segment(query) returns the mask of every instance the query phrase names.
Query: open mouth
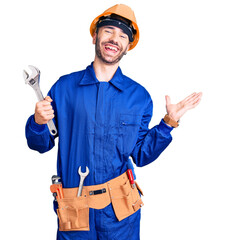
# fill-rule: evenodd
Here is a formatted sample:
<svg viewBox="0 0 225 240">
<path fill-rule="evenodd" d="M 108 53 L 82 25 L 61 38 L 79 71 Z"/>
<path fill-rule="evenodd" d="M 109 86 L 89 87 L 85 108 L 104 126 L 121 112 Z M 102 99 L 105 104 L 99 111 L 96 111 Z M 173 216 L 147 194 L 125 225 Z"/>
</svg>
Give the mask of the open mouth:
<svg viewBox="0 0 225 240">
<path fill-rule="evenodd" d="M 107 44 L 105 46 L 105 50 L 108 52 L 116 53 L 120 50 L 119 49 L 117 46 L 113 45 L 109 44 L 111 45 Z"/>
</svg>

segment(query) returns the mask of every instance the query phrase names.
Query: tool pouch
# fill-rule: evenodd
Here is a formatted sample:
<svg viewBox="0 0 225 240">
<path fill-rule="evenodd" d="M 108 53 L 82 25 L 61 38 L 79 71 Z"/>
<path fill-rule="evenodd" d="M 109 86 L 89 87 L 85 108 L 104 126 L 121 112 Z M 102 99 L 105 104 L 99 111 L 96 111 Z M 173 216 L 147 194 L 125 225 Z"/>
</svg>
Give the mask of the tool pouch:
<svg viewBox="0 0 225 240">
<path fill-rule="evenodd" d="M 79 197 L 58 199 L 58 207 L 57 212 L 59 220 L 59 231 L 89 231 L 89 209 L 87 199 L 84 195 Z"/>
<path fill-rule="evenodd" d="M 110 186 L 109 189 L 114 210 L 115 214 L 119 221 L 120 221 L 136 212 L 137 211 L 144 205 L 140 196 L 139 191 L 143 196 L 142 192 L 137 183 L 136 182 L 136 186 L 133 190 L 128 179 L 126 182 L 121 185 L 114 186 Z"/>
<path fill-rule="evenodd" d="M 92 186 L 84 186 L 82 192 L 82 196 L 77 197 L 78 188 L 63 188 L 63 194 L 64 198 L 58 198 L 58 207 L 57 212 L 59 220 L 59 231 L 89 231 L 89 208 L 100 209 L 104 208 L 111 203 L 112 203 L 116 217 L 120 221 L 131 215 L 140 209 L 144 205 L 141 199 L 140 195 L 144 195 L 136 182 L 135 183 L 136 188 L 132 188 L 126 172 L 118 177 L 113 179 L 106 183 L 98 185 Z"/>
</svg>

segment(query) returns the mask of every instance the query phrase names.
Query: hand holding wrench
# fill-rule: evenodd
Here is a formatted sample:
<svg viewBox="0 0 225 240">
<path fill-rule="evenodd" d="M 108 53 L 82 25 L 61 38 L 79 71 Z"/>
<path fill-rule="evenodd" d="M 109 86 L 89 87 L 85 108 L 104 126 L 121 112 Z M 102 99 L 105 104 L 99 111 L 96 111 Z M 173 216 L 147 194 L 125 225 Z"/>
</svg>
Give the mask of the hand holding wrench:
<svg viewBox="0 0 225 240">
<path fill-rule="evenodd" d="M 30 85 L 34 90 L 36 94 L 39 101 L 45 100 L 44 99 L 43 95 L 40 89 L 39 83 L 40 79 L 40 70 L 37 68 L 33 66 L 29 65 L 29 69 L 30 68 L 32 72 L 30 76 L 24 69 L 23 74 L 23 76 L 25 80 L 25 83 Z M 57 130 L 53 121 L 54 120 L 49 120 L 47 124 L 48 127 L 50 132 L 53 136 L 57 134 Z"/>
</svg>

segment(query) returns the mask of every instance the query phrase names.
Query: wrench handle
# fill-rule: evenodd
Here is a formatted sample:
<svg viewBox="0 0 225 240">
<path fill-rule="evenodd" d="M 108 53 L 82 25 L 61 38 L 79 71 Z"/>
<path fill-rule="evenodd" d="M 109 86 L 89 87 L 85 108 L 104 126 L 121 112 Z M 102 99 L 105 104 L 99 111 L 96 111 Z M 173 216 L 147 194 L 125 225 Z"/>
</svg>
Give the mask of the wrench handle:
<svg viewBox="0 0 225 240">
<path fill-rule="evenodd" d="M 38 99 L 38 101 L 40 101 L 44 100 L 44 97 L 38 85 L 37 85 L 33 87 L 34 90 Z"/>
<path fill-rule="evenodd" d="M 52 119 L 47 123 L 47 125 L 51 135 L 55 136 L 57 134 L 57 130 L 54 123 Z M 38 85 L 36 85 L 38 86 L 34 88 L 36 95 L 38 99 L 38 101 L 40 101 L 44 100 L 44 97 Z"/>
<path fill-rule="evenodd" d="M 78 190 L 77 197 L 80 197 L 82 193 L 83 185 L 84 179 L 81 179 L 80 182 Z"/>
<path fill-rule="evenodd" d="M 57 134 L 57 130 L 54 123 L 52 119 L 50 120 L 49 121 L 47 124 L 49 130 L 51 134 L 51 135 L 55 136 Z"/>
</svg>

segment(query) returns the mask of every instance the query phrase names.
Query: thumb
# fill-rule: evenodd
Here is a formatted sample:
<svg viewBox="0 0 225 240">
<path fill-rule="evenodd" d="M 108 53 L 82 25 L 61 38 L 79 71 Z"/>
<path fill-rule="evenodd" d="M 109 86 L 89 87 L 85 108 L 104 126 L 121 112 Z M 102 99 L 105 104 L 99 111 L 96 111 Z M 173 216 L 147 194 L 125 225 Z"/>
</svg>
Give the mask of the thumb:
<svg viewBox="0 0 225 240">
<path fill-rule="evenodd" d="M 171 99 L 167 94 L 165 97 L 166 103 L 166 105 L 170 105 L 171 103 Z"/>
<path fill-rule="evenodd" d="M 51 102 L 53 101 L 50 96 L 46 96 L 45 99 L 46 101 Z"/>
</svg>

